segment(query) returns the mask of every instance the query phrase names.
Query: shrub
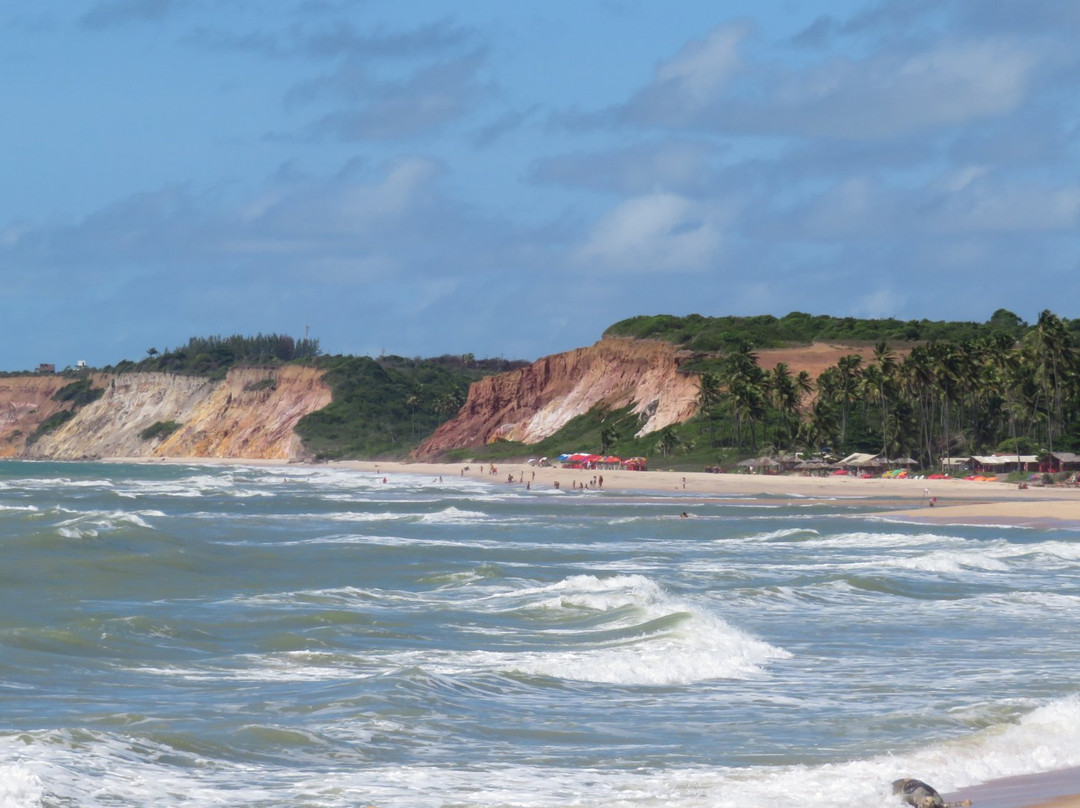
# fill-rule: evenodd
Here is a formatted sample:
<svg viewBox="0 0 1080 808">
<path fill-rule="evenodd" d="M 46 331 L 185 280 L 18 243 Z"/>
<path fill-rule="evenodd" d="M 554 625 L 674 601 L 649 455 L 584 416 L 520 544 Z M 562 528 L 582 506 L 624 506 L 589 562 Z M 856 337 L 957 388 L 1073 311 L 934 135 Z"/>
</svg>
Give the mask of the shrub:
<svg viewBox="0 0 1080 808">
<path fill-rule="evenodd" d="M 144 440 L 148 441 L 167 437 L 180 428 L 182 424 L 175 421 L 158 421 L 140 432 L 140 437 Z"/>
<path fill-rule="evenodd" d="M 92 388 L 90 377 L 85 377 L 63 387 L 52 396 L 53 400 L 59 402 L 71 402 L 74 408 L 78 408 L 97 400 L 104 394 L 104 388 Z"/>
<path fill-rule="evenodd" d="M 272 391 L 276 389 L 277 385 L 276 379 L 272 377 L 268 377 L 255 382 L 251 382 L 245 385 L 244 390 L 246 392 L 255 392 L 263 390 L 268 390 Z"/>
<path fill-rule="evenodd" d="M 27 445 L 31 445 L 44 435 L 54 431 L 72 419 L 75 414 L 73 410 L 62 410 L 47 417 L 27 439 Z"/>
</svg>

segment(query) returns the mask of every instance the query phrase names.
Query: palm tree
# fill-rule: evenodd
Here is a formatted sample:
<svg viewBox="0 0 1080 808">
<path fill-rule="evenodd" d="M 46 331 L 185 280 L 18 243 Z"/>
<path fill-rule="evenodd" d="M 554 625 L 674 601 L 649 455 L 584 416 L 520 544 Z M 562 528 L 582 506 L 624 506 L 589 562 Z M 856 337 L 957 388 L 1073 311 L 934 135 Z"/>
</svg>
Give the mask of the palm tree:
<svg viewBox="0 0 1080 808">
<path fill-rule="evenodd" d="M 718 445 L 716 430 L 716 424 L 719 414 L 720 406 L 723 400 L 723 385 L 719 375 L 712 372 L 706 372 L 701 374 L 699 381 L 698 410 L 708 421 L 713 446 Z"/>
<path fill-rule="evenodd" d="M 445 418 L 456 414 L 460 409 L 463 403 L 461 392 L 454 390 L 445 393 L 441 395 L 436 399 L 434 407 L 436 412 Z"/>
<path fill-rule="evenodd" d="M 679 437 L 675 434 L 674 429 L 669 426 L 660 431 L 656 445 L 656 448 L 664 458 L 668 458 L 673 451 L 681 444 Z"/>
<path fill-rule="evenodd" d="M 802 445 L 814 452 L 820 451 L 825 447 L 835 447 L 839 433 L 838 416 L 835 405 L 832 401 L 820 396 L 811 406 L 809 416 L 800 424 L 799 433 L 799 440 Z"/>
<path fill-rule="evenodd" d="M 751 448 L 756 447 L 756 424 L 763 419 L 766 411 L 766 376 L 757 363 L 757 357 L 752 353 L 749 343 L 743 342 L 725 356 L 722 380 L 725 384 L 732 417 L 732 436 L 737 447 L 741 450 L 743 443 L 743 429 L 748 426 Z"/>
<path fill-rule="evenodd" d="M 791 373 L 786 363 L 780 362 L 774 368 L 769 378 L 769 388 L 773 398 L 773 403 L 778 411 L 780 423 L 783 427 L 783 436 L 779 434 L 779 427 L 774 436 L 774 443 L 788 447 L 796 435 L 799 410 L 801 404 L 802 394 L 801 389 L 795 377 Z"/>
<path fill-rule="evenodd" d="M 1048 450 L 1053 451 L 1055 433 L 1063 429 L 1063 408 L 1065 400 L 1071 398 L 1066 381 L 1076 379 L 1076 365 L 1075 354 L 1070 344 L 1069 337 L 1061 320 L 1050 311 L 1046 310 L 1040 314 L 1036 326 L 1028 335 L 1029 357 L 1037 371 L 1037 377 L 1041 387 L 1046 416 L 1046 434 Z"/>
<path fill-rule="evenodd" d="M 618 440 L 618 431 L 613 424 L 609 424 L 601 429 L 600 433 L 601 453 L 607 455 Z"/>
<path fill-rule="evenodd" d="M 915 346 L 910 352 L 900 368 L 899 374 L 901 386 L 908 400 L 913 402 L 916 414 L 916 422 L 917 438 L 913 443 L 919 447 L 919 453 L 924 466 L 932 466 L 934 462 L 933 439 L 933 415 L 936 398 L 934 394 L 934 376 L 930 352 L 926 346 Z"/>
<path fill-rule="evenodd" d="M 857 354 L 850 354 L 839 359 L 836 366 L 839 374 L 839 394 L 842 406 L 841 413 L 841 430 L 840 437 L 841 443 L 846 443 L 849 408 L 850 403 L 860 371 L 862 357 Z"/>
<path fill-rule="evenodd" d="M 423 403 L 424 399 L 421 392 L 418 390 L 411 393 L 406 397 L 405 402 L 407 408 L 410 414 L 410 419 L 414 440 L 418 440 L 418 433 L 416 423 L 416 415 Z"/>
</svg>

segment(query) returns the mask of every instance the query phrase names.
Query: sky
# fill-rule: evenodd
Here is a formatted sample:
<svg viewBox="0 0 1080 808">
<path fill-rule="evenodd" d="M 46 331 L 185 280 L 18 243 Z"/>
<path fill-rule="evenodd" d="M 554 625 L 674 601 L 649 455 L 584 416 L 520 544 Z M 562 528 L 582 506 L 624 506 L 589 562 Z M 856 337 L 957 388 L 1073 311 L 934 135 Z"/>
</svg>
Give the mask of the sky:
<svg viewBox="0 0 1080 808">
<path fill-rule="evenodd" d="M 66 0 L 49 4 L 18 0 L 0 8 L 0 218 L 0 370 L 32 369 L 41 362 L 103 366 L 186 344 L 192 336 L 273 333 L 315 338 L 327 354 L 536 358 L 593 343 L 615 321 L 640 314 L 781 315 L 794 311 L 842 316 L 985 321 L 1001 307 L 1032 323 L 1045 308 L 1070 319 L 1080 316 L 1080 47 L 1080 3 L 1063 0 L 456 0 Z"/>
</svg>

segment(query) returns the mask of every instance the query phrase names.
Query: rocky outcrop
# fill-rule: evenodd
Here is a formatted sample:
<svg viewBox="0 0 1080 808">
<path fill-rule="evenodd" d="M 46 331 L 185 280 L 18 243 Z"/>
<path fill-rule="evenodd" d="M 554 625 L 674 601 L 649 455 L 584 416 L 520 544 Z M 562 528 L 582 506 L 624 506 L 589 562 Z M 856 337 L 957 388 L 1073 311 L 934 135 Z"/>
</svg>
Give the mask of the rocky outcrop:
<svg viewBox="0 0 1080 808">
<path fill-rule="evenodd" d="M 71 380 L 59 377 L 26 377 L 0 380 L 0 401 L 0 451 L 7 457 L 74 459 L 113 457 L 188 457 L 293 460 L 302 458 L 302 448 L 293 428 L 303 416 L 327 406 L 331 400 L 331 390 L 322 380 L 322 370 L 297 366 L 232 369 L 224 381 L 156 373 L 93 374 L 92 385 L 105 391 L 101 398 L 79 409 L 71 420 L 27 445 L 27 439 L 45 418 L 64 407 L 52 401 L 52 395 Z M 140 433 L 158 422 L 179 422 L 180 428 L 165 437 L 146 441 Z"/>
<path fill-rule="evenodd" d="M 647 434 L 692 417 L 696 410 L 699 386 L 696 376 L 677 373 L 679 361 L 675 346 L 665 342 L 607 338 L 592 346 L 546 357 L 529 366 L 480 380 L 471 386 L 466 403 L 457 416 L 440 427 L 416 452 L 416 457 L 431 458 L 448 449 L 480 445 L 498 438 L 534 444 L 561 429 L 567 422 L 601 404 L 613 409 L 629 406 L 643 419 L 639 434 Z"/>
</svg>

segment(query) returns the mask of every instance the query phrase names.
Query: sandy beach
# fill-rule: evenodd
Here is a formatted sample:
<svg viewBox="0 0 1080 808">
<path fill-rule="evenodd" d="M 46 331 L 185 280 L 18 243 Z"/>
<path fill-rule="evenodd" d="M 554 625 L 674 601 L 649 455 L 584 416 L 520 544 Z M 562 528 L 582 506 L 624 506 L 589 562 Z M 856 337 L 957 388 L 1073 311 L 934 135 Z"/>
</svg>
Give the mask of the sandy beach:
<svg viewBox="0 0 1080 808">
<path fill-rule="evenodd" d="M 554 488 L 571 491 L 581 486 L 598 487 L 602 477 L 602 490 L 628 492 L 638 491 L 669 492 L 687 497 L 686 508 L 692 508 L 694 497 L 737 496 L 791 497 L 826 501 L 850 498 L 881 507 L 880 517 L 946 523 L 1037 525 L 1066 522 L 1080 524 L 1080 487 L 1035 487 L 1020 490 L 1015 484 L 959 480 L 867 479 L 840 476 L 818 477 L 784 475 L 716 474 L 706 472 L 594 470 L 531 466 L 518 463 L 497 464 L 493 475 L 486 464 L 456 464 L 344 461 L 334 465 L 371 473 L 408 473 L 436 477 L 465 476 L 486 480 L 498 485 L 528 485 L 533 488 Z"/>
</svg>

